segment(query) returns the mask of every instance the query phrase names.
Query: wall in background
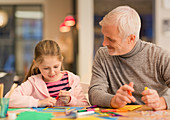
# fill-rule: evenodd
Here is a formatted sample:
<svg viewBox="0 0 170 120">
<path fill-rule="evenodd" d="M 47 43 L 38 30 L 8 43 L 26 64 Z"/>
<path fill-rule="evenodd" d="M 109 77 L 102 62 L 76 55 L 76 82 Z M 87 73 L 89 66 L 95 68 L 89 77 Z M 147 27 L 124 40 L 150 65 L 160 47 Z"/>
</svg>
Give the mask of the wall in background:
<svg viewBox="0 0 170 120">
<path fill-rule="evenodd" d="M 155 0 L 155 20 L 156 18 L 155 23 L 156 21 L 155 28 L 155 34 L 156 44 L 164 48 L 169 51 L 170 51 L 170 46 L 169 48 L 170 44 L 170 2 L 167 3 L 165 2 L 169 0 Z"/>
</svg>

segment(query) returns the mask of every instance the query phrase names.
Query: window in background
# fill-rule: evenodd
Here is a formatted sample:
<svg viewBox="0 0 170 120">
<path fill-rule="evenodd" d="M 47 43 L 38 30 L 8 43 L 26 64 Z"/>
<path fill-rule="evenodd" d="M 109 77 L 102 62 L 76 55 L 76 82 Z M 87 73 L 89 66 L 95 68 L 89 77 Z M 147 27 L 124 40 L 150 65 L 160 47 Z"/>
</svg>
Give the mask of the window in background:
<svg viewBox="0 0 170 120">
<path fill-rule="evenodd" d="M 43 15 L 41 6 L 17 6 L 16 9 L 15 14 L 16 20 L 15 18 L 16 30 L 16 34 L 15 43 L 16 47 L 15 51 L 16 59 L 16 70 L 18 74 L 23 75 L 27 73 L 29 68 L 30 68 L 33 58 L 33 54 L 35 45 L 41 40 L 42 40 L 42 24 Z"/>
<path fill-rule="evenodd" d="M 28 70 L 32 62 L 33 56 L 34 47 L 38 41 L 42 40 L 43 23 L 43 17 L 42 6 L 40 5 L 1 5 L 0 8 L 7 12 L 8 16 L 8 21 L 7 25 L 0 29 L 0 69 L 1 71 L 12 72 L 16 72 L 16 74 L 22 76 L 23 78 L 25 74 Z"/>
<path fill-rule="evenodd" d="M 1 4 L 0 9 L 0 11 L 2 11 L 6 13 L 8 20 L 6 25 L 0 26 L 0 71 L 10 72 L 14 72 L 15 70 L 15 63 L 14 50 L 15 46 L 14 41 L 14 17 L 13 12 L 14 8 L 11 6 L 2 6 Z M 3 17 L 5 16 L 3 16 L 1 18 L 2 23 L 4 18 L 2 18 Z"/>
</svg>

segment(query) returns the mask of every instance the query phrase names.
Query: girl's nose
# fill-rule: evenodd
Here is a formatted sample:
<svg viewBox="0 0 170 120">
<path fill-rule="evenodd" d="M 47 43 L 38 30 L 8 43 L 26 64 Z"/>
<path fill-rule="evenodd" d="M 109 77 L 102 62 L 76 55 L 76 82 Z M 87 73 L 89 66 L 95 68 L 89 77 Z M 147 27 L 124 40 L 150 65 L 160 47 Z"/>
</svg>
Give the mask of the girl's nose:
<svg viewBox="0 0 170 120">
<path fill-rule="evenodd" d="M 51 69 L 50 72 L 51 74 L 55 73 L 54 69 Z"/>
</svg>

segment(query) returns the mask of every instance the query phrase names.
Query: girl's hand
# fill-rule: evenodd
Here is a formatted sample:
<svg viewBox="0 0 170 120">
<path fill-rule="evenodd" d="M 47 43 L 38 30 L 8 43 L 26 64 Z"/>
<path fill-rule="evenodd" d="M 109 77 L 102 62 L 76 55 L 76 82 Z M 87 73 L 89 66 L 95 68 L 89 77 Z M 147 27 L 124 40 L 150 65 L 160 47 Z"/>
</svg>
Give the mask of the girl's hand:
<svg viewBox="0 0 170 120">
<path fill-rule="evenodd" d="M 64 104 L 68 104 L 69 103 L 71 99 L 70 92 L 68 91 L 60 90 L 59 97 L 59 98 Z"/>
<path fill-rule="evenodd" d="M 144 90 L 141 94 L 144 96 L 140 99 L 148 106 L 151 107 L 155 110 L 163 110 L 167 108 L 167 106 L 164 98 L 163 97 L 159 97 L 159 96 L 156 90 L 150 89 L 146 89 L 148 90 Z"/>
<path fill-rule="evenodd" d="M 38 107 L 43 107 L 47 106 L 51 107 L 55 105 L 56 101 L 56 99 L 51 97 L 41 100 L 39 100 L 38 105 Z"/>
<path fill-rule="evenodd" d="M 133 82 L 130 82 L 129 85 L 126 84 L 122 86 L 117 90 L 116 95 L 112 98 L 111 102 L 111 106 L 114 108 L 119 108 L 123 107 L 128 103 L 134 102 L 137 100 L 130 94 L 128 93 L 134 92 L 133 86 Z"/>
</svg>

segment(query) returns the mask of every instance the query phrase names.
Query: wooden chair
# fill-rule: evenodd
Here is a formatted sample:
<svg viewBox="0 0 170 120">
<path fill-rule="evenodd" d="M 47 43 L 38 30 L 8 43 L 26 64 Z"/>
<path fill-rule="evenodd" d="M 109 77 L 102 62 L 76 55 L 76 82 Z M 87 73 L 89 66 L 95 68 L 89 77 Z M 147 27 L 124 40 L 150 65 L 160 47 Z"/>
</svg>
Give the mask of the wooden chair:
<svg viewBox="0 0 170 120">
<path fill-rule="evenodd" d="M 0 72 L 0 83 L 3 83 L 4 85 L 4 91 L 3 96 L 9 91 L 11 87 L 14 82 L 15 73 L 12 73 Z"/>
<path fill-rule="evenodd" d="M 85 95 L 85 96 L 88 101 L 89 102 L 89 99 L 88 99 L 88 90 L 89 90 L 89 84 L 87 83 L 80 82 L 81 87 L 81 86 Z M 90 104 L 90 103 L 89 103 Z"/>
</svg>

